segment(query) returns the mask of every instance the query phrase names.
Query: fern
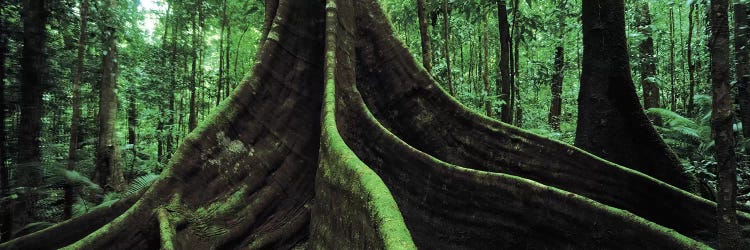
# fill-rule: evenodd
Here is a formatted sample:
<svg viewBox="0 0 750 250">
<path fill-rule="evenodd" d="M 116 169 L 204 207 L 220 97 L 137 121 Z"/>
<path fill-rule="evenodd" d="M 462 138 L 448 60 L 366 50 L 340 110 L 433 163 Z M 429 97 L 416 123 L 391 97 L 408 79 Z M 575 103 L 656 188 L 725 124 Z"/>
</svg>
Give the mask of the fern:
<svg viewBox="0 0 750 250">
<path fill-rule="evenodd" d="M 659 108 L 651 108 L 646 111 L 648 115 L 658 115 L 664 120 L 665 124 L 671 127 L 680 126 L 692 128 L 698 127 L 697 123 L 677 113 L 670 110 Z"/>
<path fill-rule="evenodd" d="M 141 176 L 133 180 L 126 191 L 123 194 L 124 197 L 134 195 L 138 193 L 142 190 L 148 187 L 160 177 L 160 175 L 152 174 L 146 174 L 148 175 Z"/>
<path fill-rule="evenodd" d="M 100 186 L 96 184 L 88 178 L 75 171 L 68 170 L 64 168 L 60 167 L 53 167 L 51 171 L 52 175 L 47 178 L 47 182 L 49 186 L 59 186 L 68 185 L 72 187 L 81 187 L 98 192 L 102 190 Z"/>
</svg>

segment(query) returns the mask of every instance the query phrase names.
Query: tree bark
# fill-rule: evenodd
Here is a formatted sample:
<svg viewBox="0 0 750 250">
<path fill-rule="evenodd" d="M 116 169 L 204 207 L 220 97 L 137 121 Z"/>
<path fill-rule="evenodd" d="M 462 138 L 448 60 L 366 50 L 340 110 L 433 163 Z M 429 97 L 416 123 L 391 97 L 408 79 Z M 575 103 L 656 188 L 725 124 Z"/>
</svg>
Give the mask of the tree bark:
<svg viewBox="0 0 750 250">
<path fill-rule="evenodd" d="M 429 29 L 427 20 L 426 5 L 425 0 L 416 0 L 418 18 L 420 33 L 422 54 L 422 59 L 423 65 L 427 72 L 432 72 L 431 39 L 429 33 Z"/>
<path fill-rule="evenodd" d="M 119 147 L 115 135 L 117 116 L 117 108 L 118 102 L 116 93 L 117 85 L 118 68 L 117 59 L 117 30 L 114 9 L 117 8 L 117 0 L 107 0 L 105 3 L 105 12 L 103 15 L 106 21 L 102 30 L 104 36 L 103 40 L 105 51 L 102 66 L 102 76 L 100 89 L 99 106 L 99 140 L 96 152 L 96 161 L 93 181 L 107 191 L 121 191 L 125 183 L 119 160 Z"/>
<path fill-rule="evenodd" d="M 43 103 L 42 96 L 47 87 L 48 67 L 46 47 L 47 35 L 45 26 L 47 22 L 48 12 L 43 1 L 24 0 L 22 13 L 23 27 L 23 48 L 21 62 L 21 84 L 20 91 L 21 96 L 20 121 L 18 125 L 18 164 L 15 172 L 17 177 L 17 187 L 22 187 L 29 191 L 21 199 L 18 206 L 13 209 L 20 212 L 15 215 L 16 224 L 24 225 L 36 218 L 34 206 L 36 188 L 42 184 L 42 159 L 40 147 L 40 140 L 42 125 Z"/>
<path fill-rule="evenodd" d="M 73 79 L 72 94 L 72 111 L 70 133 L 70 140 L 68 150 L 68 156 L 67 169 L 71 171 L 75 170 L 77 158 L 77 151 L 80 131 L 81 108 L 80 93 L 82 74 L 83 76 L 87 37 L 87 32 L 89 0 L 82 0 L 80 7 L 80 26 L 75 71 Z M 64 192 L 64 218 L 69 219 L 72 215 L 72 207 L 74 203 L 74 191 L 72 187 L 66 185 Z"/>
<path fill-rule="evenodd" d="M 656 57 L 654 53 L 654 43 L 651 26 L 652 24 L 650 10 L 647 2 L 639 2 L 639 7 L 637 21 L 638 31 L 646 37 L 639 45 L 640 61 L 641 72 L 640 73 L 640 79 L 643 90 L 643 101 L 644 109 L 660 108 L 660 90 L 656 82 Z M 657 115 L 650 118 L 655 125 L 661 125 L 661 118 Z"/>
<path fill-rule="evenodd" d="M 512 88 L 510 80 L 510 66 L 509 62 L 510 50 L 510 40 L 508 18 L 505 0 L 497 0 L 497 11 L 500 39 L 500 50 L 498 63 L 498 76 L 496 79 L 496 88 L 499 88 L 500 101 L 504 103 L 501 108 L 500 118 L 504 123 L 513 124 L 513 107 L 511 106 L 512 102 Z"/>
<path fill-rule="evenodd" d="M 644 173 L 680 188 L 691 191 L 694 189 L 692 180 L 685 172 L 678 158 L 663 141 L 646 116 L 638 100 L 631 77 L 625 34 L 624 0 L 585 0 L 583 4 L 583 71 L 579 95 L 578 120 L 575 145 L 603 158 Z"/>
<path fill-rule="evenodd" d="M 734 7 L 735 35 L 734 44 L 734 49 L 736 64 L 735 77 L 737 88 L 737 98 L 739 106 L 739 117 L 743 125 L 743 134 L 745 138 L 750 138 L 750 51 L 750 22 L 748 22 L 748 5 L 743 3 L 736 3 Z"/>
<path fill-rule="evenodd" d="M 734 149 L 735 141 L 733 130 L 733 102 L 730 90 L 729 38 L 728 9 L 728 0 L 713 0 L 710 5 L 711 40 L 710 46 L 711 56 L 712 104 L 711 126 L 713 137 L 715 141 L 715 157 L 717 164 L 717 187 L 718 191 L 717 200 L 717 212 L 719 249 L 738 249 L 742 246 L 736 210 L 737 185 L 736 180 L 736 157 Z"/>
</svg>

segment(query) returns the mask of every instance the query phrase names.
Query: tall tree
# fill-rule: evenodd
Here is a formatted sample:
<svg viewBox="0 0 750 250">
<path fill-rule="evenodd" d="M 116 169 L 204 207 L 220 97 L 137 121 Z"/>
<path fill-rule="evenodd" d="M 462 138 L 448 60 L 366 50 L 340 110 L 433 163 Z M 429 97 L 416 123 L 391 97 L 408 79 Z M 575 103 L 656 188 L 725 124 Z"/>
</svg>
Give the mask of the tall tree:
<svg viewBox="0 0 750 250">
<path fill-rule="evenodd" d="M 505 103 L 502 105 L 500 117 L 502 122 L 512 124 L 513 120 L 513 110 L 511 105 L 512 101 L 512 88 L 510 80 L 510 66 L 509 62 L 510 50 L 510 39 L 508 19 L 508 14 L 505 0 L 497 0 L 497 11 L 500 41 L 500 50 L 498 64 L 498 70 L 499 74 L 496 78 L 496 86 L 499 90 L 500 101 Z"/>
<path fill-rule="evenodd" d="M 119 160 L 119 149 L 117 140 L 115 135 L 117 116 L 117 108 L 118 102 L 116 93 L 118 72 L 117 53 L 118 20 L 116 14 L 117 0 L 105 0 L 101 16 L 104 20 L 102 29 L 101 27 L 103 46 L 105 50 L 102 65 L 102 75 L 100 88 L 99 105 L 99 130 L 98 137 L 99 139 L 96 152 L 96 163 L 93 181 L 106 190 L 120 191 L 123 187 L 124 183 L 124 179 Z"/>
<path fill-rule="evenodd" d="M 138 152 L 137 143 L 137 137 L 138 115 L 136 96 L 137 89 L 134 83 L 133 85 L 129 86 L 129 90 L 127 94 L 127 99 L 128 103 L 127 110 L 127 128 L 128 132 L 127 143 L 131 148 L 131 152 L 132 156 L 129 168 L 132 170 L 127 172 L 132 172 L 136 165 L 136 161 Z M 133 176 L 125 176 L 127 179 Z"/>
<path fill-rule="evenodd" d="M 492 102 L 489 97 L 491 92 L 489 77 L 489 59 L 489 41 L 487 18 L 487 13 L 481 10 L 482 20 L 482 49 L 481 56 L 482 78 L 484 85 L 484 93 L 482 94 L 484 102 L 485 111 L 485 115 L 492 116 Z"/>
<path fill-rule="evenodd" d="M 594 154 L 614 162 L 649 175 L 678 187 L 689 190 L 694 190 L 691 179 L 684 171 L 679 159 L 664 142 L 654 128 L 642 109 L 632 81 L 625 32 L 624 0 L 583 0 L 582 18 L 583 36 L 583 70 L 579 95 L 578 118 L 575 145 Z"/>
<path fill-rule="evenodd" d="M 694 22 L 695 9 L 696 3 L 691 3 L 689 7 L 688 22 L 688 27 L 687 50 L 687 54 L 686 59 L 688 62 L 688 73 L 689 77 L 687 113 L 690 117 L 693 115 L 694 105 L 694 101 L 696 81 L 696 63 L 693 58 L 693 41 L 695 21 Z"/>
<path fill-rule="evenodd" d="M 643 90 L 643 103 L 645 109 L 656 108 L 660 108 L 660 89 L 656 82 L 656 57 L 654 54 L 654 42 L 652 34 L 652 27 L 651 15 L 648 2 L 640 1 L 638 2 L 639 8 L 637 12 L 637 31 L 645 37 L 638 46 L 639 50 L 640 68 L 640 80 Z M 654 124 L 661 125 L 661 118 L 658 116 L 653 116 L 652 120 Z"/>
<path fill-rule="evenodd" d="M 451 95 L 455 96 L 455 92 L 452 77 L 452 73 L 450 57 L 450 25 L 449 21 L 450 17 L 450 11 L 449 7 L 448 0 L 443 0 L 443 31 L 444 45 L 443 47 L 446 64 L 446 78 L 447 82 L 446 83 L 448 90 Z"/>
<path fill-rule="evenodd" d="M 3 226 L 0 226 L 0 242 L 5 242 L 11 237 L 12 231 L 13 217 L 9 199 L 4 198 L 10 196 L 9 170 L 6 164 L 6 139 L 5 128 L 6 115 L 5 92 L 6 64 L 6 59 L 8 48 L 8 30 L 4 16 L 0 16 L 0 222 Z"/>
<path fill-rule="evenodd" d="M 418 18 L 420 33 L 422 54 L 422 59 L 423 65 L 427 72 L 432 72 L 431 39 L 429 33 L 429 26 L 427 21 L 426 4 L 425 0 L 416 0 Z"/>
<path fill-rule="evenodd" d="M 568 0 L 559 0 L 559 6 L 557 39 L 558 39 L 557 45 L 555 49 L 554 71 L 551 88 L 552 99 L 548 119 L 548 123 L 553 130 L 558 131 L 560 130 L 560 118 L 562 111 L 562 93 L 564 77 L 565 63 L 564 53 L 565 54 L 564 46 L 565 42 L 564 38 L 565 30 L 565 14 L 566 16 L 565 6 Z"/>
<path fill-rule="evenodd" d="M 81 0 L 79 14 L 80 12 L 80 25 L 76 64 L 73 78 L 72 95 L 72 111 L 70 133 L 70 139 L 68 151 L 68 157 L 67 170 L 75 170 L 77 158 L 77 151 L 80 131 L 81 107 L 80 93 L 82 77 L 83 73 L 86 48 L 89 0 Z M 64 213 L 64 218 L 70 218 L 72 214 L 72 208 L 74 201 L 74 191 L 72 187 L 66 185 L 64 197 L 65 198 Z"/>
<path fill-rule="evenodd" d="M 29 192 L 14 211 L 19 211 L 16 222 L 22 225 L 28 222 L 30 218 L 35 218 L 35 212 L 33 204 L 35 200 L 34 189 L 42 184 L 42 174 L 40 140 L 42 125 L 43 102 L 42 98 L 47 82 L 48 66 L 46 50 L 47 36 L 46 27 L 48 16 L 46 1 L 24 0 L 22 13 L 23 19 L 23 47 L 21 63 L 21 107 L 20 122 L 18 126 L 18 166 L 16 172 L 18 186 L 26 188 Z"/>
<path fill-rule="evenodd" d="M 196 12 L 197 11 L 193 10 L 190 17 L 191 21 L 191 43 L 192 41 L 191 50 L 191 60 L 192 60 L 190 76 L 190 90 L 189 104 L 188 131 L 192 131 L 197 125 L 196 95 L 197 77 L 196 77 L 198 70 L 197 68 L 199 44 L 198 39 L 197 18 Z"/>
<path fill-rule="evenodd" d="M 219 37 L 219 66 L 218 73 L 217 90 L 216 105 L 218 106 L 220 102 L 223 98 L 222 92 L 224 81 L 224 70 L 225 72 L 224 63 L 225 57 L 224 50 L 224 43 L 225 38 L 224 34 L 227 23 L 227 0 L 222 0 L 222 14 L 220 20 L 220 25 L 221 27 Z M 270 28 L 265 28 L 264 31 L 264 36 L 266 38 Z M 264 27 L 270 27 L 270 22 L 273 20 L 266 20 L 267 26 Z M 267 4 L 274 1 L 266 1 Z M 229 44 L 226 45 L 229 46 Z"/>
<path fill-rule="evenodd" d="M 730 87 L 730 56 L 728 12 L 728 0 L 712 0 L 710 5 L 711 41 L 710 45 L 712 93 L 712 110 L 711 121 L 712 135 L 715 141 L 715 157 L 717 164 L 718 189 L 717 202 L 717 215 L 719 249 L 737 249 L 741 247 L 736 205 L 737 188 L 736 177 L 736 157 L 734 149 L 735 141 L 733 130 L 733 102 Z"/>
<path fill-rule="evenodd" d="M 739 106 L 739 117 L 743 125 L 743 134 L 745 138 L 750 138 L 750 22 L 748 22 L 748 3 L 736 3 L 734 6 L 735 37 L 734 42 L 735 63 L 736 67 L 735 74 L 735 79 L 737 87 L 737 98 Z"/>
<path fill-rule="evenodd" d="M 677 109 L 677 103 L 676 72 L 675 49 L 675 30 L 674 11 L 674 7 L 670 5 L 669 12 L 669 60 L 670 84 L 670 107 L 673 111 Z"/>
</svg>

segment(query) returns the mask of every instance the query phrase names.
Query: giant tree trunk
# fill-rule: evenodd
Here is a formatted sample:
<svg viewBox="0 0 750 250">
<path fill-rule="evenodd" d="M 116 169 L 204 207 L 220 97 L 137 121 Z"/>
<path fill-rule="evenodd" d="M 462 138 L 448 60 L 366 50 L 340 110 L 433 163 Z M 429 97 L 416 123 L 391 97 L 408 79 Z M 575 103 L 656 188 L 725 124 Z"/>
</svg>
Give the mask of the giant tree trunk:
<svg viewBox="0 0 750 250">
<path fill-rule="evenodd" d="M 79 130 L 81 114 L 80 91 L 82 78 L 84 67 L 85 53 L 87 37 L 87 21 L 89 6 L 89 0 L 82 0 L 80 8 L 80 23 L 79 38 L 77 52 L 77 56 L 72 86 L 72 111 L 70 133 L 70 140 L 68 150 L 68 155 L 67 170 L 75 170 L 77 158 L 77 151 L 79 138 Z M 64 218 L 70 218 L 72 214 L 72 207 L 74 203 L 74 191 L 72 187 L 66 185 L 64 196 Z"/>
<path fill-rule="evenodd" d="M 500 115 L 501 121 L 512 124 L 513 120 L 512 91 L 512 83 L 510 80 L 510 65 L 509 61 L 510 55 L 510 39 L 508 19 L 508 14 L 505 0 L 497 0 L 497 12 L 500 38 L 500 56 L 498 62 L 498 70 L 499 74 L 496 79 L 496 86 L 499 90 L 498 93 L 502 102 L 505 102 L 502 106 Z"/>
<path fill-rule="evenodd" d="M 688 190 L 693 190 L 691 179 L 684 171 L 679 159 L 663 141 L 646 116 L 638 100 L 631 77 L 628 54 L 625 36 L 624 0 L 588 0 L 583 2 L 583 41 L 584 49 L 582 74 L 578 108 L 579 112 L 575 145 L 603 158 L 641 172 L 680 188 Z"/>
<path fill-rule="evenodd" d="M 420 33 L 422 54 L 422 60 L 424 68 L 430 73 L 432 72 L 431 41 L 428 25 L 427 19 L 426 6 L 425 0 L 416 0 L 418 18 Z"/>
<path fill-rule="evenodd" d="M 29 218 L 35 218 L 35 211 L 33 207 L 36 189 L 42 182 L 42 172 L 40 142 L 42 124 L 43 104 L 42 97 L 46 82 L 47 72 L 46 43 L 47 38 L 46 27 L 48 13 L 44 1 L 24 0 L 23 5 L 23 48 L 21 62 L 20 113 L 20 122 L 18 126 L 18 162 L 15 173 L 17 177 L 16 187 L 21 187 L 29 191 L 20 201 L 14 210 L 20 212 L 15 215 L 16 223 L 23 225 L 30 222 Z"/>
<path fill-rule="evenodd" d="M 736 74 L 735 78 L 737 87 L 737 98 L 740 109 L 739 117 L 743 125 L 743 134 L 745 138 L 750 138 L 750 22 L 748 22 L 748 4 L 744 3 L 734 4 L 735 37 L 734 42 L 735 62 L 736 68 L 735 72 Z"/>
<path fill-rule="evenodd" d="M 718 237 L 720 249 L 737 249 L 742 246 L 740 236 L 736 208 L 737 185 L 736 180 L 736 157 L 734 149 L 735 143 L 733 128 L 733 101 L 730 91 L 730 80 L 729 47 L 728 0 L 712 0 L 710 20 L 711 24 L 711 41 L 710 45 L 711 65 L 712 97 L 711 129 L 715 144 L 715 157 L 717 164 L 717 185 L 718 193 L 717 197 L 718 209 Z"/>
<path fill-rule="evenodd" d="M 162 176 L 144 193 L 75 219 L 0 245 L 0 249 L 52 248 L 66 246 L 70 249 L 137 249 L 274 248 L 355 249 L 552 248 L 600 249 L 605 248 L 706 249 L 715 237 L 716 204 L 655 179 L 588 154 L 580 149 L 540 137 L 477 114 L 460 105 L 433 81 L 395 37 L 376 0 L 353 0 L 305 1 L 279 0 L 276 16 L 249 80 L 243 82 L 202 127 L 198 127 L 186 138 Z M 744 212 L 739 219 L 746 226 L 750 219 Z M 66 237 L 53 237 L 64 231 Z"/>
<path fill-rule="evenodd" d="M 116 0 L 107 0 L 105 3 L 105 11 L 104 18 L 108 21 L 103 31 L 104 35 L 103 41 L 106 52 L 103 58 L 102 69 L 102 78 L 100 87 L 99 106 L 99 139 L 96 151 L 96 163 L 93 181 L 106 190 L 110 191 L 114 190 L 119 191 L 123 188 L 124 182 L 123 173 L 119 165 L 119 147 L 115 136 L 117 107 L 118 103 L 116 92 L 117 86 L 117 31 L 114 25 L 114 8 L 116 8 Z"/>
<path fill-rule="evenodd" d="M 660 90 L 656 82 L 656 58 L 654 52 L 654 40 L 653 40 L 651 27 L 652 23 L 648 2 L 639 2 L 638 4 L 640 8 L 637 12 L 637 28 L 639 32 L 646 37 L 639 45 L 640 61 L 641 69 L 640 76 L 640 80 L 643 90 L 643 104 L 645 109 L 660 108 Z M 657 125 L 661 125 L 661 118 L 658 116 L 653 116 L 652 121 Z"/>
</svg>

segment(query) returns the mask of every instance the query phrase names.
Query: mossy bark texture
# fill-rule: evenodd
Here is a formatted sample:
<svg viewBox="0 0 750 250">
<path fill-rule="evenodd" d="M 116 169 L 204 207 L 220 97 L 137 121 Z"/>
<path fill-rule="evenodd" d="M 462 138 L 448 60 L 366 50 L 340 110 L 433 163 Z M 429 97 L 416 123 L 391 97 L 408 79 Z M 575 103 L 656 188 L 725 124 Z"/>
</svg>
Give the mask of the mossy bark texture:
<svg viewBox="0 0 750 250">
<path fill-rule="evenodd" d="M 467 110 L 440 88 L 393 35 L 389 22 L 376 0 L 279 0 L 268 5 L 275 6 L 267 36 L 251 76 L 214 112 L 209 122 L 193 130 L 171 160 L 171 167 L 144 193 L 85 215 L 1 245 L 0 249 L 60 248 L 73 249 L 305 249 L 463 249 L 534 248 L 571 249 L 705 249 L 715 244 L 715 204 L 639 172 L 611 163 L 574 147 L 543 138 Z M 56 232 L 79 225 L 64 239 L 57 239 Z M 747 225 L 750 217 L 740 213 L 740 224 Z"/>
</svg>

